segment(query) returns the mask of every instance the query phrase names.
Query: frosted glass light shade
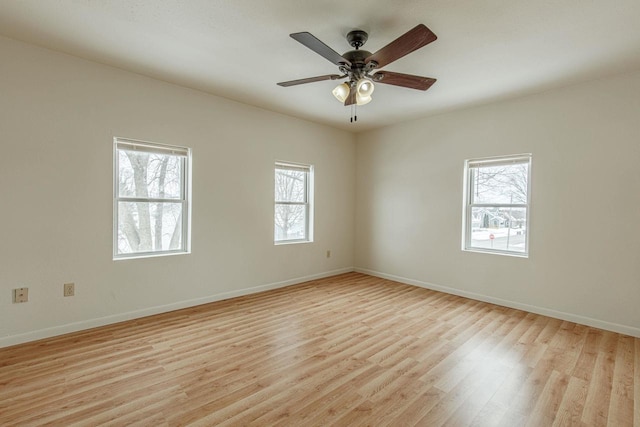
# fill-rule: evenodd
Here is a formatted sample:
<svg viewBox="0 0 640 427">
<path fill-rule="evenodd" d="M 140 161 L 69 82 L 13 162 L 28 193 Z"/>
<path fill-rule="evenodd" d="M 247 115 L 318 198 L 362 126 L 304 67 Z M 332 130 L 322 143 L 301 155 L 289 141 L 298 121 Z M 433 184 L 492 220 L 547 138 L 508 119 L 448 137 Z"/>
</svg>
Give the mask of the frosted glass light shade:
<svg viewBox="0 0 640 427">
<path fill-rule="evenodd" d="M 357 94 L 364 98 L 369 97 L 370 97 L 373 92 L 375 88 L 372 81 L 368 79 L 363 78 L 358 81 L 357 86 Z"/>
<path fill-rule="evenodd" d="M 337 99 L 341 102 L 344 103 L 348 96 L 349 96 L 350 90 L 349 85 L 346 83 L 342 83 L 340 84 L 334 88 L 332 92 L 336 99 Z"/>
<path fill-rule="evenodd" d="M 371 102 L 372 98 L 371 96 L 361 96 L 358 92 L 356 95 L 356 104 L 359 106 L 367 104 L 370 102 Z"/>
</svg>

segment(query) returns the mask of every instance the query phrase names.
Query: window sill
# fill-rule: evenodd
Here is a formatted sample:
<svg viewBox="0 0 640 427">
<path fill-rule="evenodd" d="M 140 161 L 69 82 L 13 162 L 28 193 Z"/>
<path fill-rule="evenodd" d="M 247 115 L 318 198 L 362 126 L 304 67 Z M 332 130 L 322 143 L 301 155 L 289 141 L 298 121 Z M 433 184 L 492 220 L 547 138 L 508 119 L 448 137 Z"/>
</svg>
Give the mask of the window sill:
<svg viewBox="0 0 640 427">
<path fill-rule="evenodd" d="M 311 240 L 290 240 L 286 241 L 274 241 L 274 245 L 276 246 L 287 245 L 301 244 L 308 243 L 313 243 L 313 241 Z"/>
<path fill-rule="evenodd" d="M 188 251 L 176 251 L 172 252 L 147 253 L 141 253 L 126 255 L 118 255 L 113 257 L 113 261 L 118 261 L 134 259 L 149 258 L 155 258 L 169 256 L 184 255 L 188 255 L 192 252 Z"/>
<path fill-rule="evenodd" d="M 508 252 L 493 250 L 484 249 L 468 248 L 463 248 L 462 251 L 465 252 L 480 253 L 484 254 L 497 255 L 527 259 L 529 257 L 528 253 L 524 253 Z"/>
</svg>

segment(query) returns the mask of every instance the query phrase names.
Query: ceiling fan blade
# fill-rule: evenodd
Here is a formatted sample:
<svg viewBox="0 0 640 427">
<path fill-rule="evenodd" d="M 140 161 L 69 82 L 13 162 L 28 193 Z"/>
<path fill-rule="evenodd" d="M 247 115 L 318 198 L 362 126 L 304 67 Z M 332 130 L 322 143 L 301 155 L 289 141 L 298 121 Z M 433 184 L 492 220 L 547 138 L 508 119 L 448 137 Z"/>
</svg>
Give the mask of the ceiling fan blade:
<svg viewBox="0 0 640 427">
<path fill-rule="evenodd" d="M 365 60 L 366 64 L 373 60 L 378 64 L 376 68 L 381 68 L 398 59 L 436 40 L 437 36 L 423 24 L 420 24 L 376 52 Z"/>
<path fill-rule="evenodd" d="M 334 74 L 326 75 L 314 77 L 295 80 L 277 83 L 278 86 L 287 87 L 302 84 L 320 81 L 329 80 L 336 80 L 340 78 L 347 77 L 345 76 Z"/>
<path fill-rule="evenodd" d="M 356 104 L 357 100 L 357 92 L 354 86 L 352 86 L 348 95 L 344 103 L 345 106 Z"/>
<path fill-rule="evenodd" d="M 381 71 L 373 74 L 373 80 L 378 83 L 382 83 L 387 84 L 425 91 L 431 87 L 436 81 L 437 79 L 400 73 Z"/>
<path fill-rule="evenodd" d="M 290 34 L 291 37 L 336 65 L 345 64 L 350 66 L 351 62 L 344 58 L 328 46 L 308 32 L 301 32 Z"/>
</svg>

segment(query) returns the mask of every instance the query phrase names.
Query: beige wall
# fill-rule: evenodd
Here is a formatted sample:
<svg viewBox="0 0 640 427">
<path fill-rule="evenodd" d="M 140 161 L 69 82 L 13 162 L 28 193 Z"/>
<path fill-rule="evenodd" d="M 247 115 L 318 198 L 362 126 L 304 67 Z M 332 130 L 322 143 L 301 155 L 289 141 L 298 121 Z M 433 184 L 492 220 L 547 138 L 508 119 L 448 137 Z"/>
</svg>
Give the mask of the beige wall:
<svg viewBox="0 0 640 427">
<path fill-rule="evenodd" d="M 0 247 L 0 347 L 16 343 L 279 286 L 356 268 L 370 273 L 640 336 L 640 226 L 640 141 L 640 74 L 626 75 L 511 101 L 440 115 L 357 135 L 295 119 L 0 37 L 0 181 L 2 240 Z M 193 149 L 193 234 L 191 255 L 112 262 L 112 138 L 116 136 L 189 146 Z M 467 158 L 533 152 L 530 257 L 526 259 L 461 251 L 463 162 Z M 315 243 L 274 247 L 272 240 L 272 166 L 275 159 L 314 164 L 316 175 Z M 29 286 L 30 302 L 12 305 L 11 288 Z M 62 298 L 62 283 L 76 282 L 76 297 Z"/>
<path fill-rule="evenodd" d="M 351 134 L 201 93 L 0 37 L 0 147 L 0 219 L 2 242 L 0 246 L 0 346 L 218 299 L 352 269 L 354 237 L 355 142 Z M 187 146 L 193 149 L 192 255 L 118 261 L 112 261 L 112 140 L 116 136 Z M 315 168 L 315 243 L 273 246 L 273 164 L 276 159 L 313 164 Z M 24 304 L 12 304 L 11 288 L 28 286 L 30 301 Z M 76 282 L 76 296 L 63 299 L 62 285 L 70 281 Z M 329 248 L 333 256 L 329 259 L 324 255 Z"/>
<path fill-rule="evenodd" d="M 359 135 L 357 149 L 356 267 L 361 270 L 419 285 L 443 290 L 620 331 L 640 337 L 640 73 L 587 83 L 533 96 L 460 111 L 402 124 Z M 530 227 L 530 255 L 528 259 L 461 251 L 463 171 L 464 159 L 532 152 L 532 169 Z"/>
</svg>

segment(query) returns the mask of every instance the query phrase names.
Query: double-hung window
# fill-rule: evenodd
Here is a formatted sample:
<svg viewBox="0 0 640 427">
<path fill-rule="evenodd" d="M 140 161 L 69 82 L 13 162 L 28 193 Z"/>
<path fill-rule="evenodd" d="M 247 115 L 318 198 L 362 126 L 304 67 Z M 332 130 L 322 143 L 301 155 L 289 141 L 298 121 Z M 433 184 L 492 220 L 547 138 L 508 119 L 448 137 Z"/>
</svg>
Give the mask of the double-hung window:
<svg viewBox="0 0 640 427">
<path fill-rule="evenodd" d="M 275 162 L 275 186 L 274 233 L 274 243 L 281 243 L 306 242 L 312 241 L 313 215 L 312 206 L 313 184 L 313 166 L 281 162 Z"/>
<path fill-rule="evenodd" d="M 190 149 L 181 147 L 114 138 L 114 259 L 182 253 L 188 253 L 190 249 L 189 221 L 190 217 Z"/>
<path fill-rule="evenodd" d="M 488 252 L 522 256 L 528 256 L 528 234 L 530 195 L 530 182 L 531 154 L 469 160 L 465 161 L 465 191 L 463 245 L 464 250 Z"/>
</svg>

